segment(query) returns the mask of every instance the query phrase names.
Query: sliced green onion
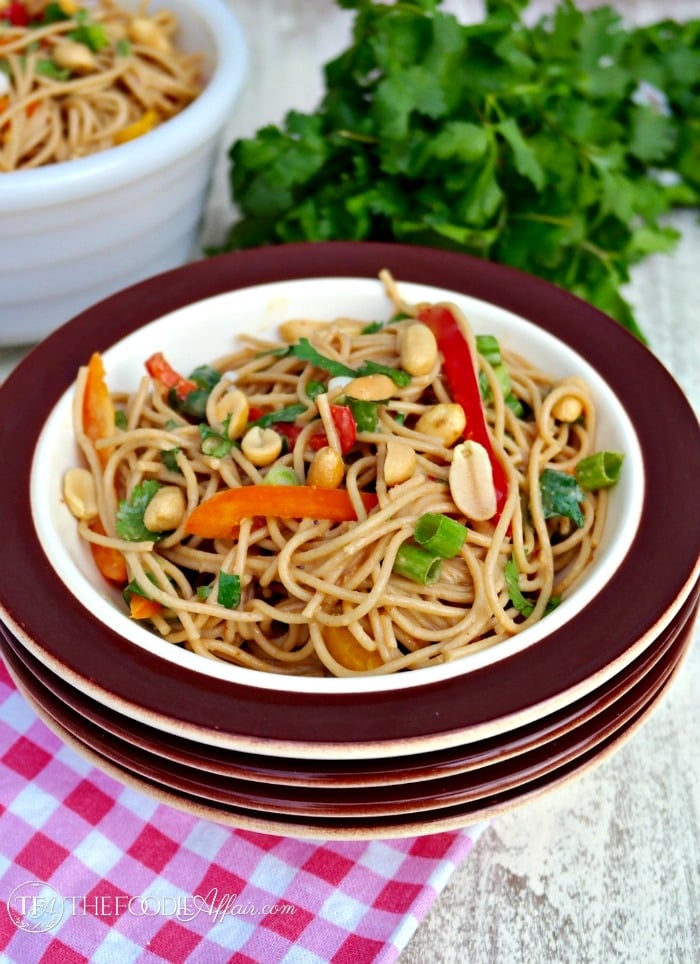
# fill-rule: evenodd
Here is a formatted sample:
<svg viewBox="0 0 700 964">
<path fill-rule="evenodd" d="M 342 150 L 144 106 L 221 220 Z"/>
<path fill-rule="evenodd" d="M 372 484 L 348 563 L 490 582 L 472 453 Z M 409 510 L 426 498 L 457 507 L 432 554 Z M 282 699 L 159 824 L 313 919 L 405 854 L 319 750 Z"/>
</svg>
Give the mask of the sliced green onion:
<svg viewBox="0 0 700 964">
<path fill-rule="evenodd" d="M 373 432 L 377 430 L 378 424 L 378 403 L 370 401 L 347 398 L 346 402 L 352 413 L 356 423 L 358 432 Z"/>
<path fill-rule="evenodd" d="M 595 453 L 579 461 L 575 469 L 575 476 L 581 488 L 589 491 L 614 485 L 618 482 L 624 457 L 621 453 L 603 450 Z"/>
<path fill-rule="evenodd" d="M 423 548 L 409 543 L 401 546 L 396 556 L 393 567 L 393 571 L 417 583 L 424 585 L 433 584 L 439 579 L 443 561 L 440 556 L 430 552 Z"/>
<path fill-rule="evenodd" d="M 494 335 L 476 335 L 476 345 L 477 351 L 492 367 L 502 363 L 502 359 L 500 347 L 498 340 Z"/>
<path fill-rule="evenodd" d="M 414 535 L 415 541 L 425 549 L 444 558 L 452 558 L 460 552 L 467 538 L 467 528 L 455 520 L 441 513 L 426 513 L 417 520 Z"/>
<path fill-rule="evenodd" d="M 299 477 L 295 471 L 291 467 L 284 465 L 273 465 L 268 471 L 263 481 L 263 484 L 272 485 L 280 485 L 295 486 L 301 484 Z"/>
</svg>

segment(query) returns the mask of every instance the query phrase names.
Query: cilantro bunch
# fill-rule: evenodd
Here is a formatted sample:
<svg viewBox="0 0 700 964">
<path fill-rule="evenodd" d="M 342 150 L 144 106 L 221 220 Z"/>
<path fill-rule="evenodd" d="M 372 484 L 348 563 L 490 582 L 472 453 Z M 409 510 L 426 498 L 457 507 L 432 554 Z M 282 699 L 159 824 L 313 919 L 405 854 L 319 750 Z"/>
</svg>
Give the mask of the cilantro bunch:
<svg viewBox="0 0 700 964">
<path fill-rule="evenodd" d="M 218 251 L 305 240 L 373 239 L 440 246 L 508 264 L 545 278 L 585 298 L 643 337 L 620 290 L 630 278 L 630 268 L 652 252 L 671 252 L 679 236 L 662 219 L 673 207 L 697 205 L 700 194 L 700 19 L 683 24 L 669 20 L 630 29 L 610 6 L 582 13 L 571 0 L 562 0 L 554 13 L 529 26 L 523 18 L 527 0 L 488 0 L 483 22 L 467 26 L 440 9 L 440 0 L 405 0 L 387 4 L 363 0 L 338 0 L 339 6 L 356 10 L 351 46 L 325 67 L 325 95 L 313 113 L 289 112 L 282 126 L 264 126 L 252 138 L 236 140 L 230 151 L 232 197 L 241 214 Z"/>
</svg>

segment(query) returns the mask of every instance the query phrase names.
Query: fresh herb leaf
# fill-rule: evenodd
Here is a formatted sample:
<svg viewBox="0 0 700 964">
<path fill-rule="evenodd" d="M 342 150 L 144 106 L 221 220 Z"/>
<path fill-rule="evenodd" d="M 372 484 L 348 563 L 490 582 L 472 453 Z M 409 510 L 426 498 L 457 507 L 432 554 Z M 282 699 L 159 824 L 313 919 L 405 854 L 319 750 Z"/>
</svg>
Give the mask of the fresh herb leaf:
<svg viewBox="0 0 700 964">
<path fill-rule="evenodd" d="M 553 469 L 545 469 L 540 476 L 540 492 L 543 511 L 545 518 L 564 517 L 571 519 L 577 527 L 582 527 L 584 520 L 581 504 L 585 498 L 585 493 L 574 476 Z"/>
<path fill-rule="evenodd" d="M 352 378 L 356 376 L 355 370 L 341 362 L 329 358 L 321 354 L 312 346 L 307 338 L 301 338 L 298 342 L 290 347 L 289 353 L 298 358 L 326 371 L 333 377 L 348 377 Z"/>
<path fill-rule="evenodd" d="M 531 615 L 535 607 L 535 603 L 524 595 L 519 586 L 519 570 L 515 560 L 512 556 L 506 564 L 504 570 L 504 576 L 510 600 L 517 612 L 527 618 Z M 544 612 L 544 616 L 550 613 L 561 603 L 561 596 L 553 596 L 548 599 Z"/>
<path fill-rule="evenodd" d="M 307 397 L 313 401 L 321 394 L 325 394 L 327 391 L 327 387 L 322 381 L 311 379 L 307 382 L 306 391 Z"/>
<path fill-rule="evenodd" d="M 504 575 L 508 592 L 509 598 L 517 612 L 528 618 L 534 609 L 534 603 L 526 598 L 520 589 L 519 584 L 519 570 L 516 561 L 511 557 L 506 563 L 504 570 Z"/>
<path fill-rule="evenodd" d="M 370 360 L 366 360 L 356 372 L 356 376 L 363 376 L 373 374 L 384 374 L 391 378 L 398 387 L 405 387 L 411 383 L 411 376 L 405 371 Z"/>
<path fill-rule="evenodd" d="M 189 380 L 195 383 L 198 387 L 188 393 L 184 400 L 177 393 L 175 389 L 171 389 L 169 396 L 169 402 L 175 410 L 196 419 L 204 418 L 209 395 L 213 387 L 221 380 L 221 373 L 208 365 L 201 365 L 194 369 L 189 376 Z"/>
<path fill-rule="evenodd" d="M 230 609 L 234 609 L 240 605 L 241 597 L 241 581 L 239 575 L 233 575 L 220 570 L 218 577 L 218 581 L 217 600 L 218 604 Z"/>
<path fill-rule="evenodd" d="M 670 20 L 630 27 L 610 5 L 582 12 L 572 0 L 561 0 L 553 12 L 534 20 L 527 16 L 527 0 L 488 0 L 482 22 L 463 24 L 437 0 L 404 2 L 336 0 L 341 7 L 356 12 L 351 44 L 324 67 L 325 93 L 313 112 L 290 111 L 280 127 L 269 125 L 231 145 L 230 186 L 240 216 L 223 243 L 224 250 L 304 240 L 388 240 L 449 248 L 510 265 L 544 278 L 584 298 L 643 338 L 624 291 L 633 267 L 652 253 L 672 251 L 680 235 L 664 224 L 664 216 L 676 206 L 697 206 L 700 200 L 700 20 L 680 23 Z"/>
<path fill-rule="evenodd" d="M 146 527 L 144 521 L 144 513 L 151 500 L 161 486 L 161 483 L 154 479 L 148 479 L 133 488 L 130 498 L 121 500 L 116 515 L 116 523 L 117 533 L 120 538 L 131 541 L 153 541 L 162 538 L 166 533 L 154 533 Z"/>
<path fill-rule="evenodd" d="M 277 423 L 292 423 L 301 415 L 307 411 L 307 407 L 302 403 L 298 403 L 270 412 L 266 413 L 254 421 L 249 423 L 249 427 L 256 426 L 262 428 L 266 428 Z"/>
<path fill-rule="evenodd" d="M 354 369 L 336 360 L 323 355 L 312 346 L 307 338 L 301 338 L 298 342 L 290 347 L 289 353 L 300 359 L 326 371 L 333 377 L 346 377 L 353 378 L 371 374 L 380 373 L 385 374 L 392 378 L 399 387 L 410 384 L 411 378 L 407 372 L 369 360 L 365 361 L 358 369 Z"/>
<path fill-rule="evenodd" d="M 169 471 L 181 474 L 181 470 L 177 462 L 177 456 L 181 450 L 179 447 L 175 447 L 167 450 L 162 450 L 161 455 L 162 462 Z"/>
<path fill-rule="evenodd" d="M 211 426 L 207 423 L 199 423 L 200 443 L 200 447 L 203 454 L 217 458 L 223 458 L 229 455 L 235 443 L 226 435 L 218 432 Z"/>
</svg>

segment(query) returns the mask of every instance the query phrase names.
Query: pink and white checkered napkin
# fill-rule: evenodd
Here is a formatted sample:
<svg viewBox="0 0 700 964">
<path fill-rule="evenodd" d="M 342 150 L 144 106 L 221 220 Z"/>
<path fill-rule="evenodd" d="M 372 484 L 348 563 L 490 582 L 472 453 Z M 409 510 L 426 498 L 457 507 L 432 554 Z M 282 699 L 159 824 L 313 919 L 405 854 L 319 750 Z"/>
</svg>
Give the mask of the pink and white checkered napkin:
<svg viewBox="0 0 700 964">
<path fill-rule="evenodd" d="M 44 964 L 128 964 L 162 961 L 178 964 L 276 964 L 364 964 L 395 961 L 459 863 L 468 855 L 483 826 L 410 839 L 363 841 L 307 841 L 230 829 L 160 804 L 105 775 L 64 744 L 40 721 L 14 686 L 0 660 L 0 960 L 12 964 L 40 961 Z"/>
</svg>

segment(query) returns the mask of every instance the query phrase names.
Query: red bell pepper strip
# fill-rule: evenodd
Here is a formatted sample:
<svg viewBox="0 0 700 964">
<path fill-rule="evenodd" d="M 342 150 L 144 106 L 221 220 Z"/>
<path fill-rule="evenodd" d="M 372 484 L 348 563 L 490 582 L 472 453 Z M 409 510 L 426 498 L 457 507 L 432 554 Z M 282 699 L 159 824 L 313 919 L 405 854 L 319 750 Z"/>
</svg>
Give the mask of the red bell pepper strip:
<svg viewBox="0 0 700 964">
<path fill-rule="evenodd" d="M 417 318 L 432 330 L 443 358 L 443 368 L 453 400 L 463 407 L 466 417 L 465 439 L 479 443 L 486 449 L 490 459 L 497 504 L 495 519 L 499 517 L 507 500 L 509 485 L 505 469 L 493 451 L 483 407 L 475 364 L 469 345 L 454 313 L 445 305 L 435 304 L 419 310 Z"/>
<path fill-rule="evenodd" d="M 166 388 L 173 389 L 181 400 L 185 401 L 190 393 L 198 389 L 198 385 L 190 379 L 184 377 L 173 368 L 161 352 L 156 352 L 145 361 L 145 367 L 150 375 Z"/>
<path fill-rule="evenodd" d="M 28 10 L 23 3 L 15 1 L 4 6 L 0 11 L 0 20 L 8 21 L 11 26 L 24 27 L 28 26 L 30 22 L 30 18 Z"/>
<path fill-rule="evenodd" d="M 338 437 L 342 454 L 346 453 L 354 445 L 357 435 L 357 425 L 350 406 L 330 404 L 329 407 L 331 415 Z M 309 446 L 316 451 L 328 445 L 328 439 L 325 430 L 311 436 L 309 440 Z"/>
</svg>

